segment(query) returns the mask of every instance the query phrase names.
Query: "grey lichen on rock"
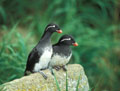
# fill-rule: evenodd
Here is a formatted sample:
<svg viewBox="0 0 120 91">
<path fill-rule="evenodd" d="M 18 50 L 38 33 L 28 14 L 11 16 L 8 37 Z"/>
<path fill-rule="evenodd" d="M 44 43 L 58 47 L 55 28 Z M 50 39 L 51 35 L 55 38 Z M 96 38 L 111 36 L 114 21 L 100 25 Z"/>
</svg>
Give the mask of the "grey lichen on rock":
<svg viewBox="0 0 120 91">
<path fill-rule="evenodd" d="M 53 74 L 52 76 L 49 70 L 45 70 L 44 72 L 48 77 L 48 79 L 46 80 L 42 77 L 40 73 L 35 73 L 28 76 L 25 76 L 19 79 L 17 79 L 13 81 L 3 84 L 3 86 L 2 91 L 58 91 L 55 80 Z M 79 84 L 78 88 L 79 87 L 78 91 L 88 91 L 89 89 L 88 79 L 87 78 L 85 74 L 84 70 L 82 66 L 78 64 L 70 64 L 72 65 L 68 65 L 67 68 L 68 69 L 67 72 L 68 78 L 67 76 L 68 82 L 68 91 L 76 91 L 76 88 L 79 77 L 80 77 Z M 66 91 L 66 72 L 65 72 L 62 70 L 58 71 L 54 70 L 54 72 L 55 74 L 60 87 L 61 91 Z"/>
</svg>

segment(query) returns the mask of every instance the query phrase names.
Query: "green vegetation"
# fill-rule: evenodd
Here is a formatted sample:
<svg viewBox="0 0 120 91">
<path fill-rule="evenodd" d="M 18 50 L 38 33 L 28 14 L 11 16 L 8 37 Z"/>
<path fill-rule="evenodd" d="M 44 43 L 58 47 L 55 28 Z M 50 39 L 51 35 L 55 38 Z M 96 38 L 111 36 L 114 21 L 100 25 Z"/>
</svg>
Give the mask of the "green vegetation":
<svg viewBox="0 0 120 91">
<path fill-rule="evenodd" d="M 79 45 L 78 47 L 72 47 L 73 51 L 73 55 L 70 63 L 76 63 L 81 64 L 84 68 L 90 84 L 91 90 L 99 91 L 103 90 L 116 91 L 120 90 L 119 82 L 120 78 L 120 55 L 119 57 L 120 51 L 120 5 L 119 0 L 65 0 L 47 0 L 49 1 L 41 0 L 35 0 L 37 1 L 31 0 L 32 1 L 26 0 L 0 0 L 0 74 L 1 72 L 0 79 L 0 84 L 4 83 L 23 76 L 23 74 L 28 55 L 32 48 L 36 45 L 40 38 L 43 32 L 45 27 L 48 23 L 53 22 L 59 24 L 64 34 L 71 34 L 75 38 Z M 55 34 L 52 37 L 52 43 L 56 43 L 61 35 Z"/>
<path fill-rule="evenodd" d="M 76 91 L 79 91 L 78 88 L 79 90 L 79 86 L 80 76 L 80 74 L 77 82 Z"/>
<path fill-rule="evenodd" d="M 57 88 L 58 91 L 61 91 L 58 81 L 54 72 L 53 73 L 54 78 Z"/>
<path fill-rule="evenodd" d="M 68 91 L 68 81 L 67 70 L 66 73 L 66 91 Z"/>
<path fill-rule="evenodd" d="M 54 80 L 55 80 L 58 91 L 61 91 L 59 86 L 58 79 L 57 81 L 56 76 L 54 72 L 53 71 L 54 75 Z M 68 86 L 69 88 L 68 83 L 68 75 L 66 70 L 66 91 L 68 91 Z M 78 91 L 79 84 L 80 76 L 80 74 L 77 82 L 76 91 Z"/>
</svg>

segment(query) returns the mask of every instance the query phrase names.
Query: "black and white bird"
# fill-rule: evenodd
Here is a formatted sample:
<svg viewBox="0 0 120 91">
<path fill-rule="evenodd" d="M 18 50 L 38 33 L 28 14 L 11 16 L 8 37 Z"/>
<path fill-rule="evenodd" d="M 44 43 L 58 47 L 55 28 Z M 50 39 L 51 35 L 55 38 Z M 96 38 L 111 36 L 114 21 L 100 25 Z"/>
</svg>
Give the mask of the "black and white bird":
<svg viewBox="0 0 120 91">
<path fill-rule="evenodd" d="M 51 58 L 50 65 L 49 63 L 49 68 L 51 71 L 53 75 L 53 73 L 52 68 L 56 68 L 54 69 L 59 70 L 61 68 L 63 68 L 64 71 L 68 70 L 66 69 L 66 65 L 69 61 L 72 55 L 72 52 L 70 47 L 71 45 L 76 46 L 78 46 L 77 42 L 75 42 L 74 38 L 70 35 L 63 35 L 58 42 L 59 43 L 57 43 L 52 46 L 53 48 L 53 54 Z"/>
<path fill-rule="evenodd" d="M 42 76 L 46 79 L 48 77 L 43 73 L 42 69 L 43 70 L 47 68 L 53 52 L 51 41 L 51 35 L 55 32 L 62 33 L 62 30 L 60 30 L 59 26 L 55 24 L 51 24 L 53 23 L 50 24 L 46 26 L 48 27 L 46 27 L 43 35 L 38 44 L 33 48 L 28 57 L 28 58 L 25 71 L 24 74 L 24 75 L 28 75 L 30 73 L 40 72 Z"/>
</svg>

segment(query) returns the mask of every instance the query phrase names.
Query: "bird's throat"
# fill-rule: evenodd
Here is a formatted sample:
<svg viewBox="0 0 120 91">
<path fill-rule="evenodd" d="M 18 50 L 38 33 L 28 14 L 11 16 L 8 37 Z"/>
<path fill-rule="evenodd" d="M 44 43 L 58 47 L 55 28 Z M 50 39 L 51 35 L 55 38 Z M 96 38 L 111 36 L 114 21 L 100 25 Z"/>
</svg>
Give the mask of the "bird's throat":
<svg viewBox="0 0 120 91">
<path fill-rule="evenodd" d="M 52 34 L 51 32 L 45 32 L 42 37 L 41 40 L 46 41 L 50 41 L 51 38 L 50 38 Z"/>
</svg>

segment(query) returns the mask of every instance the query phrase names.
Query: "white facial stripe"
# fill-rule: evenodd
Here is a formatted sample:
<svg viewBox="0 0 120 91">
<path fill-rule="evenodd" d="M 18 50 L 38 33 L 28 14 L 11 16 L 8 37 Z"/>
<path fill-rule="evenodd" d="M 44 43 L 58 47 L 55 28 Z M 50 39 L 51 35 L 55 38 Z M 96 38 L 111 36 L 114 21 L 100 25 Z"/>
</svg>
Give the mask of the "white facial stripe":
<svg viewBox="0 0 120 91">
<path fill-rule="evenodd" d="M 46 31 L 49 29 L 47 28 L 55 27 L 55 25 L 47 27 Z"/>
<path fill-rule="evenodd" d="M 65 38 L 67 39 L 62 39 L 61 42 L 67 40 L 71 40 L 71 38 Z"/>
</svg>

